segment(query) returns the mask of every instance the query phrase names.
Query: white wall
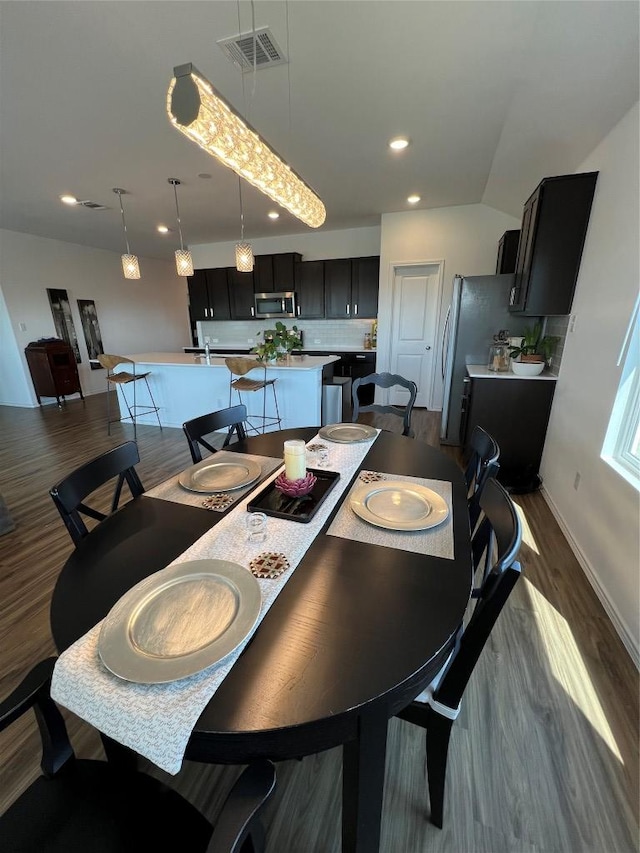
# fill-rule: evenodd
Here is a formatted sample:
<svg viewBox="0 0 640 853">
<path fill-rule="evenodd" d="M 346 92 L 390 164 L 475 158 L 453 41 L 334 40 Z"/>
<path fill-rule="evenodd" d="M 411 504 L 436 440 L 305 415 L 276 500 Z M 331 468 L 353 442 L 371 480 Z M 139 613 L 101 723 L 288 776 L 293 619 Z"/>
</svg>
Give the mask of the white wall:
<svg viewBox="0 0 640 853">
<path fill-rule="evenodd" d="M 640 276 L 638 252 L 639 216 L 639 112 L 637 104 L 575 171 L 600 171 L 572 310 L 576 316 L 575 332 L 567 336 L 560 375 L 551 416 L 541 469 L 545 491 L 582 563 L 632 655 L 638 661 L 640 637 L 639 612 L 639 493 L 599 457 L 622 370 L 616 363 L 638 291 Z M 582 475 L 577 492 L 573 487 L 576 471 Z"/>
<path fill-rule="evenodd" d="M 250 241 L 255 255 L 294 252 L 300 253 L 305 261 L 336 258 L 365 257 L 380 254 L 380 226 L 366 228 L 348 229 L 337 231 L 309 231 L 305 233 L 279 237 L 257 238 Z M 211 268 L 235 266 L 235 241 L 190 246 L 195 268 Z"/>
<path fill-rule="evenodd" d="M 498 241 L 505 231 L 520 228 L 520 221 L 485 205 L 478 204 L 428 210 L 386 214 L 382 218 L 378 344 L 377 370 L 390 369 L 391 326 L 393 269 L 398 264 L 444 261 L 444 278 L 438 330 L 435 372 L 437 379 L 441 378 L 440 343 L 445 316 L 452 294 L 452 282 L 455 274 L 478 275 L 495 273 Z M 433 404 L 435 408 L 441 407 L 442 381 L 437 381 Z"/>
<path fill-rule="evenodd" d="M 190 343 L 186 280 L 176 276 L 173 261 L 140 258 L 142 278 L 136 282 L 123 279 L 119 254 L 16 232 L 0 231 L 0 287 L 4 296 L 0 321 L 2 367 L 0 371 L 0 404 L 26 406 L 37 405 L 24 353 L 26 344 L 41 337 L 55 336 L 55 330 L 46 288 L 67 289 L 82 359 L 78 367 L 84 394 L 100 392 L 105 390 L 104 370 L 90 370 L 76 299 L 91 299 L 95 301 L 105 351 L 120 354 L 149 351 L 175 351 Z M 26 331 L 20 331 L 21 322 L 26 326 Z"/>
</svg>

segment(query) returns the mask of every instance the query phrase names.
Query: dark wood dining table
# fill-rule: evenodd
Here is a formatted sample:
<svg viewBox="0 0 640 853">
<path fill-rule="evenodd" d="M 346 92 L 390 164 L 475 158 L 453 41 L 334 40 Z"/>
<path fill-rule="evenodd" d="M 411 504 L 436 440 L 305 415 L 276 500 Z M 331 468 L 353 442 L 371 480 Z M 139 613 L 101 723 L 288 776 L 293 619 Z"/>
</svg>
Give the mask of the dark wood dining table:
<svg viewBox="0 0 640 853">
<path fill-rule="evenodd" d="M 198 719 L 184 757 L 195 762 L 243 764 L 264 756 L 276 761 L 300 757 L 343 745 L 342 851 L 373 853 L 379 849 L 388 720 L 404 707 L 433 679 L 450 652 L 470 595 L 472 581 L 469 527 L 464 480 L 456 464 L 436 448 L 403 436 L 382 432 L 366 454 L 360 469 L 450 481 L 452 485 L 454 559 L 446 559 L 325 535 L 340 502 L 262 621 L 252 639 Z M 94 626 L 126 591 L 144 577 L 165 567 L 225 515 L 142 495 L 124 506 L 93 530 L 70 555 L 56 583 L 51 606 L 51 631 L 60 652 Z M 317 427 L 267 433 L 230 446 L 230 450 L 281 458 L 284 439 L 312 439 Z"/>
</svg>

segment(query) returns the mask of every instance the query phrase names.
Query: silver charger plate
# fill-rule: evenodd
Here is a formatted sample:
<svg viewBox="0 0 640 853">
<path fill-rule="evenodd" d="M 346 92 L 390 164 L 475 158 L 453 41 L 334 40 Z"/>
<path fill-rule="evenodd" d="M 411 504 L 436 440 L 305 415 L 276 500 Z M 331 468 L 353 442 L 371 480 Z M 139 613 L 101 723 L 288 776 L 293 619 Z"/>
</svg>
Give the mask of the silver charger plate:
<svg viewBox="0 0 640 853">
<path fill-rule="evenodd" d="M 377 430 L 373 427 L 365 424 L 351 423 L 338 423 L 324 426 L 319 429 L 319 435 L 326 440 L 338 443 L 355 443 L 369 441 L 377 435 Z"/>
<path fill-rule="evenodd" d="M 369 523 L 385 529 L 408 531 L 424 530 L 439 525 L 449 516 L 449 509 L 446 501 L 434 491 L 419 484 L 414 484 L 404 481 L 392 481 L 388 480 L 372 484 L 362 484 L 353 491 L 350 500 L 351 507 L 358 516 Z"/>
<path fill-rule="evenodd" d="M 208 493 L 234 490 L 250 484 L 257 480 L 262 472 L 261 465 L 255 461 L 247 458 L 241 454 L 229 453 L 218 453 L 186 469 L 178 476 L 178 482 L 187 490 L 200 493 Z"/>
<path fill-rule="evenodd" d="M 225 560 L 208 559 L 185 562 L 171 566 L 146 578 L 131 589 L 115 604 L 103 622 L 98 641 L 98 653 L 105 667 L 121 679 L 146 684 L 165 683 L 190 676 L 216 663 L 236 648 L 255 626 L 261 607 L 260 587 L 255 577 L 241 565 Z"/>
</svg>

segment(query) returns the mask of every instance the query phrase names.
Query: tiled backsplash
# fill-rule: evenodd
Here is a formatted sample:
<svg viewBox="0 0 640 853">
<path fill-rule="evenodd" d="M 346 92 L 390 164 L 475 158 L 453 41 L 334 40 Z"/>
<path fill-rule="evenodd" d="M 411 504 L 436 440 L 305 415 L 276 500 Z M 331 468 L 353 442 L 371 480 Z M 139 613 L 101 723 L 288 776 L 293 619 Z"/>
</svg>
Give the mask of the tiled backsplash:
<svg viewBox="0 0 640 853">
<path fill-rule="evenodd" d="M 304 332 L 303 346 L 307 349 L 320 348 L 320 349 L 363 346 L 365 333 L 371 332 L 373 319 L 332 320 L 286 320 L 282 321 L 289 328 L 295 325 Z M 212 347 L 246 347 L 258 342 L 260 332 L 275 326 L 276 319 L 256 321 L 201 321 L 197 322 L 199 346 L 204 346 L 204 338 L 208 335 Z"/>
</svg>

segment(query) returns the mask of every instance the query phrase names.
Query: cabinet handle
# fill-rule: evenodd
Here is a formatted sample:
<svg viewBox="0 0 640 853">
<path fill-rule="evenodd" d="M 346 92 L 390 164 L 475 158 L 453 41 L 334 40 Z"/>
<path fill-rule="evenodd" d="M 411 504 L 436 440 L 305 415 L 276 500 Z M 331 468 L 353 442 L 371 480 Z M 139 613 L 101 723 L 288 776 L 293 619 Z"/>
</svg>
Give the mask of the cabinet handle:
<svg viewBox="0 0 640 853">
<path fill-rule="evenodd" d="M 299 304 L 296 308 L 297 317 L 298 316 L 300 316 L 300 312 L 301 310 Z"/>
<path fill-rule="evenodd" d="M 205 306 L 204 311 L 204 313 L 205 319 L 208 315 L 208 310 Z"/>
<path fill-rule="evenodd" d="M 255 315 L 255 311 L 254 307 L 252 307 L 250 308 L 251 316 L 254 317 Z"/>
<path fill-rule="evenodd" d="M 515 303 L 515 300 L 516 288 L 517 287 L 513 286 L 510 291 L 510 298 L 509 303 L 512 307 Z"/>
<path fill-rule="evenodd" d="M 366 358 L 366 356 L 364 355 L 357 355 L 354 357 L 358 360 L 365 360 Z"/>
<path fill-rule="evenodd" d="M 348 302 L 346 305 L 346 313 L 348 317 L 350 314 L 350 305 Z"/>
<path fill-rule="evenodd" d="M 358 312 L 358 307 L 357 303 L 354 303 L 354 316 L 357 316 Z"/>
<path fill-rule="evenodd" d="M 281 308 L 283 315 L 285 311 L 285 302 L 283 298 L 281 301 Z"/>
</svg>

